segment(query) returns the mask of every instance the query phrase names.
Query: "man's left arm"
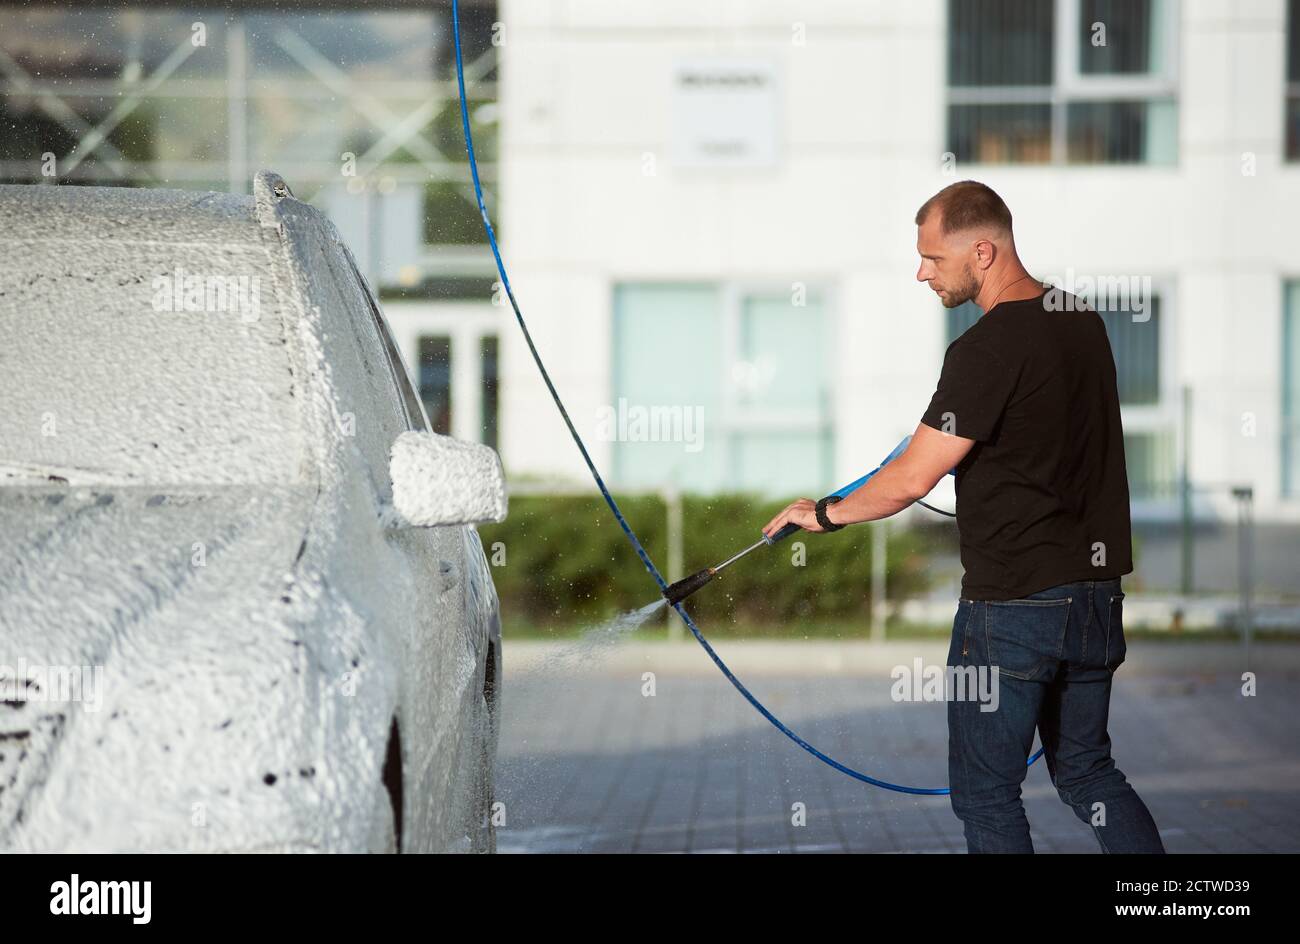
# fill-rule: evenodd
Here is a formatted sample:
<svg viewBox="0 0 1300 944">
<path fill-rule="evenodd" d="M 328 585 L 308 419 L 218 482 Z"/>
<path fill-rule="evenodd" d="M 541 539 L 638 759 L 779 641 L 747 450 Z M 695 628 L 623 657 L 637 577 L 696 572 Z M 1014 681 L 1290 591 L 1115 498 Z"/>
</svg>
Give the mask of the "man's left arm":
<svg viewBox="0 0 1300 944">
<path fill-rule="evenodd" d="M 939 480 L 959 463 L 975 444 L 974 440 L 942 432 L 921 422 L 906 450 L 878 472 L 866 483 L 840 501 L 827 506 L 826 514 L 831 523 L 844 525 L 890 517 L 930 493 Z M 765 535 L 773 534 L 792 521 L 806 530 L 817 532 L 823 531 L 815 518 L 815 502 L 801 498 L 771 520 L 762 530 Z"/>
</svg>

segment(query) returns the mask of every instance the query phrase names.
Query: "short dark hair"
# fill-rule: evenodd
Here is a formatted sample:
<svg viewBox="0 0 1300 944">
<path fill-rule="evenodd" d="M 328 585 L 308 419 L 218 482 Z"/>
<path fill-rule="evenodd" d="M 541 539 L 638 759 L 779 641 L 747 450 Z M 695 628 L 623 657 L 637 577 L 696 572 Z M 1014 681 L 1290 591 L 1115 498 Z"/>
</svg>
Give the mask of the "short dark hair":
<svg viewBox="0 0 1300 944">
<path fill-rule="evenodd" d="M 941 190 L 924 203 L 916 213 L 915 222 L 918 226 L 923 224 L 933 210 L 938 210 L 941 215 L 941 231 L 944 235 L 963 230 L 986 227 L 1003 230 L 1010 235 L 1012 231 L 1012 216 L 1007 206 L 998 194 L 985 184 L 970 179 L 952 184 Z"/>
</svg>

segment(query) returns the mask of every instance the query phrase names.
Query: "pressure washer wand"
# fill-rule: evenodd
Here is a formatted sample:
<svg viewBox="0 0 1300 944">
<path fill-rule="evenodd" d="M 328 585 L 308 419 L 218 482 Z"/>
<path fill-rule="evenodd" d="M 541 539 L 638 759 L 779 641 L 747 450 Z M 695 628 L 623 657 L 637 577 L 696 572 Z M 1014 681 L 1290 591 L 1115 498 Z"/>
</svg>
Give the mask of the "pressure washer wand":
<svg viewBox="0 0 1300 944">
<path fill-rule="evenodd" d="M 663 592 L 670 605 L 675 605 L 713 579 L 721 570 L 751 551 L 767 543 L 772 543 L 784 536 L 787 529 L 783 528 L 776 537 L 769 539 L 765 534 L 763 538 L 726 561 L 714 567 L 707 568 L 672 584 Z M 791 525 L 796 530 L 800 530 L 797 525 Z"/>
<path fill-rule="evenodd" d="M 708 583 L 724 568 L 759 547 L 765 545 L 772 545 L 801 530 L 800 526 L 794 523 L 789 523 L 771 536 L 764 534 L 760 540 L 717 566 L 708 568 L 675 582 L 664 590 L 663 594 L 670 605 L 675 605 Z M 910 435 L 903 439 L 876 469 L 831 494 L 844 497 L 863 485 L 886 465 L 904 452 L 910 442 Z"/>
</svg>

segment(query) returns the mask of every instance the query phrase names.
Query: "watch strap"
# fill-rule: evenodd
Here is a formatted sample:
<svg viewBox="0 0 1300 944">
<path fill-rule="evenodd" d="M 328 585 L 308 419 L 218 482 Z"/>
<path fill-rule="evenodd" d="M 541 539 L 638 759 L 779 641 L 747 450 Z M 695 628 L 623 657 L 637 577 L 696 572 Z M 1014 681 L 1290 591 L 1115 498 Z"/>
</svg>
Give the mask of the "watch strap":
<svg viewBox="0 0 1300 944">
<path fill-rule="evenodd" d="M 818 501 L 815 506 L 815 516 L 819 524 L 826 532 L 836 531 L 845 527 L 845 524 L 837 524 L 830 521 L 826 514 L 826 508 L 831 504 L 841 501 L 844 496 L 836 495 L 831 495 L 823 498 Z"/>
</svg>

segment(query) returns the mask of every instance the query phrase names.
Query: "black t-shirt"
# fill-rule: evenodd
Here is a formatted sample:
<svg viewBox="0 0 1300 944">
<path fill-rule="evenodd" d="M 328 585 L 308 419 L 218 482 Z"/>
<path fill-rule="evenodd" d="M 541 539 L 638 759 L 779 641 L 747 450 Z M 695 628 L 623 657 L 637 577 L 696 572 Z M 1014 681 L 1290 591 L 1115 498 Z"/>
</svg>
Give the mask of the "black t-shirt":
<svg viewBox="0 0 1300 944">
<path fill-rule="evenodd" d="M 926 426 L 978 441 L 956 469 L 956 491 L 964 599 L 1011 600 L 1064 583 L 1113 578 L 1132 572 L 1129 497 L 1115 365 L 1102 318 L 1069 293 L 1051 292 L 1037 298 L 998 303 L 947 348 L 937 388 L 922 419 Z"/>
</svg>

